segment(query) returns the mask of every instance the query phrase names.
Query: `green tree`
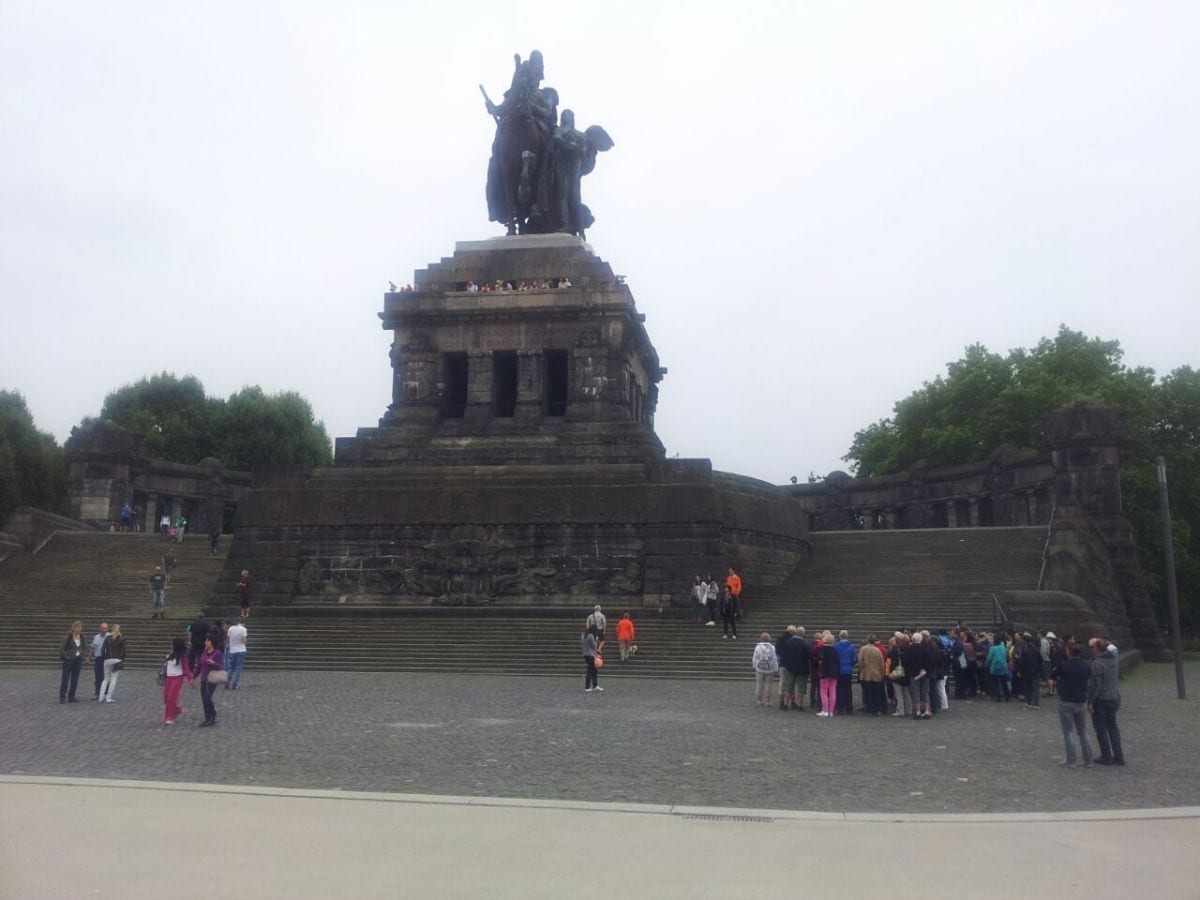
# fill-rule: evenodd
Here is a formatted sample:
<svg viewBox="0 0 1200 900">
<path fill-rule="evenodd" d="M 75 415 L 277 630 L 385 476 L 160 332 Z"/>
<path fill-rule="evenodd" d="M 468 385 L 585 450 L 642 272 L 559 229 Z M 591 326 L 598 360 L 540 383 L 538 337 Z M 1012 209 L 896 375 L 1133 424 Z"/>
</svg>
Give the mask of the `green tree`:
<svg viewBox="0 0 1200 900">
<path fill-rule="evenodd" d="M 193 465 L 212 453 L 215 441 L 214 420 L 221 401 L 208 398 L 200 381 L 191 375 L 180 378 L 165 372 L 122 387 L 106 396 L 99 416 L 101 420 L 112 420 L 138 437 L 149 457 Z"/>
<path fill-rule="evenodd" d="M 67 471 L 62 451 L 51 435 L 38 431 L 22 394 L 0 389 L 0 526 L 5 522 L 18 505 L 28 505 L 65 515 L 68 511 Z"/>
<path fill-rule="evenodd" d="M 169 373 L 162 373 L 122 387 L 106 396 L 99 419 L 111 419 L 140 438 L 147 457 L 194 465 L 207 457 L 219 458 L 228 468 L 245 470 L 257 465 L 332 464 L 331 442 L 322 422 L 315 421 L 310 403 L 294 391 L 268 395 L 258 386 L 246 387 L 225 399 L 207 396 L 202 384 L 193 376 L 178 377 Z"/>
<path fill-rule="evenodd" d="M 935 467 L 982 459 L 1004 442 L 1026 450 L 1040 448 L 1042 423 L 1054 409 L 1075 401 L 1089 401 L 1115 408 L 1123 414 L 1128 437 L 1121 472 L 1125 514 L 1132 523 L 1152 595 L 1162 612 L 1165 607 L 1165 582 L 1154 456 L 1164 455 L 1168 468 L 1181 607 L 1192 628 L 1200 626 L 1200 373 L 1184 366 L 1157 382 L 1152 369 L 1126 367 L 1119 342 L 1091 338 L 1062 326 L 1053 339 L 1044 339 L 1031 349 L 1016 349 L 1001 357 L 978 344 L 967 347 L 962 358 L 947 365 L 947 371 L 895 404 L 893 415 L 858 431 L 845 458 L 859 477 L 899 473 L 922 460 Z"/>
<path fill-rule="evenodd" d="M 311 404 L 296 392 L 284 392 L 267 396 L 259 386 L 252 386 L 235 393 L 225 401 L 218 415 L 219 452 L 215 454 L 230 468 L 247 470 L 256 465 L 307 464 L 324 466 L 332 464 L 331 443 L 323 423 L 314 420 Z"/>
</svg>

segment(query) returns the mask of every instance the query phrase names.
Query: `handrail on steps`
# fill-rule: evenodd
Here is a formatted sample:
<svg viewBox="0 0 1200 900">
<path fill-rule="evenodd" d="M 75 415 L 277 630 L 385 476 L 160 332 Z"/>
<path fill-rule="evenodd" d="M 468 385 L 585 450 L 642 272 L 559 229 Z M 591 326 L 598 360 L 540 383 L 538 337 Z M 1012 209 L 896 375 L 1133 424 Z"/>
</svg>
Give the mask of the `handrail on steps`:
<svg viewBox="0 0 1200 900">
<path fill-rule="evenodd" d="M 1046 538 L 1043 549 L 1041 565 L 1036 590 L 1042 590 L 1043 586 L 1046 568 L 1048 561 L 1048 552 L 1057 505 L 1055 504 L 1052 508 L 1047 527 L 1047 531 Z"/>
</svg>

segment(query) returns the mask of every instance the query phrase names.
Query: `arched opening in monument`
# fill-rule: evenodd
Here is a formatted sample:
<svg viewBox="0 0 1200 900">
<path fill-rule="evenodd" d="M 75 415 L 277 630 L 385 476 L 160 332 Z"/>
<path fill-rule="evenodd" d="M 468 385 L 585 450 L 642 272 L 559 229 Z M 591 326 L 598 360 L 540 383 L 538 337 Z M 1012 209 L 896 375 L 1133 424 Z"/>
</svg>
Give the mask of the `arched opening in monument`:
<svg viewBox="0 0 1200 900">
<path fill-rule="evenodd" d="M 449 352 L 444 355 L 444 381 L 445 385 L 443 418 L 463 418 L 465 414 L 467 396 L 468 374 L 468 360 L 466 352 Z"/>
<path fill-rule="evenodd" d="M 991 497 L 984 497 L 979 500 L 978 506 L 979 524 L 982 526 L 991 526 L 995 524 L 994 504 Z"/>
<path fill-rule="evenodd" d="M 942 503 L 932 504 L 930 520 L 927 527 L 938 528 L 945 528 L 949 527 L 949 519 L 948 504 Z"/>
<path fill-rule="evenodd" d="M 970 504 L 968 500 L 964 499 L 954 500 L 955 523 L 957 527 L 965 527 L 971 525 L 970 516 Z"/>
<path fill-rule="evenodd" d="M 568 356 L 566 350 L 546 350 L 544 359 L 545 397 L 544 415 L 548 417 L 561 417 L 566 415 L 568 392 Z"/>
<path fill-rule="evenodd" d="M 493 382 L 494 416 L 498 418 L 511 418 L 515 416 L 517 402 L 518 382 L 518 368 L 517 353 L 513 351 L 494 351 L 493 356 Z"/>
</svg>

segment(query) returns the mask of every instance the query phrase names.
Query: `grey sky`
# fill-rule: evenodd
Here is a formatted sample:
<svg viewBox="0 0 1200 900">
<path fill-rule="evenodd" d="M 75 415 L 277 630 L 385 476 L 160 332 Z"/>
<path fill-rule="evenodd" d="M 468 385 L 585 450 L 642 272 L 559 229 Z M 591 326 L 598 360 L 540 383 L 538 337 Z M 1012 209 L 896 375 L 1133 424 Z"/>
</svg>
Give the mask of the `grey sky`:
<svg viewBox="0 0 1200 900">
<path fill-rule="evenodd" d="M 390 398 L 387 338 L 376 318 L 388 280 L 410 282 L 413 270 L 452 252 L 455 242 L 499 233 L 487 220 L 482 188 L 493 129 L 475 85 L 481 81 L 498 98 L 510 78 L 512 52 L 544 51 L 547 79 L 582 126 L 601 123 L 617 142 L 583 184 L 597 221 L 588 240 L 629 282 L 665 366 L 657 427 L 670 455 L 711 457 L 716 467 L 777 481 L 837 467 L 854 434 L 977 340 L 1000 352 L 1053 334 L 1059 323 L 1123 343 L 1127 362 L 1166 370 L 1200 362 L 1200 5 L 1184 3 L 587 3 L 211 2 L 192 4 L 4 0 L 0 7 L 0 386 L 24 392 L 39 425 L 61 439 L 114 388 L 159 370 L 196 374 L 211 393 L 226 395 L 246 384 L 301 391 L 335 437 L 375 423 Z"/>
</svg>

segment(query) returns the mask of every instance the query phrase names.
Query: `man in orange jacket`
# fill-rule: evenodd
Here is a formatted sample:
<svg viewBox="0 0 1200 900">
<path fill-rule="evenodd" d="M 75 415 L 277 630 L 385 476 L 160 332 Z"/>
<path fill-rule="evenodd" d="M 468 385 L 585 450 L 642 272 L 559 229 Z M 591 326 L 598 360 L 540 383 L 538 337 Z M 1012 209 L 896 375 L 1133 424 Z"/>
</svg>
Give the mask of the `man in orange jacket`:
<svg viewBox="0 0 1200 900">
<path fill-rule="evenodd" d="M 630 658 L 636 653 L 635 636 L 635 629 L 628 612 L 625 612 L 617 624 L 617 635 L 621 660 L 625 661 Z"/>
<path fill-rule="evenodd" d="M 735 568 L 731 566 L 728 571 L 727 577 L 725 581 L 725 585 L 729 592 L 732 602 L 735 618 L 741 619 L 741 604 L 740 597 L 742 590 L 742 581 Z"/>
</svg>

